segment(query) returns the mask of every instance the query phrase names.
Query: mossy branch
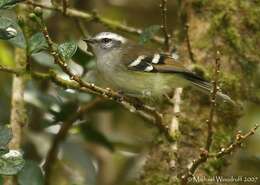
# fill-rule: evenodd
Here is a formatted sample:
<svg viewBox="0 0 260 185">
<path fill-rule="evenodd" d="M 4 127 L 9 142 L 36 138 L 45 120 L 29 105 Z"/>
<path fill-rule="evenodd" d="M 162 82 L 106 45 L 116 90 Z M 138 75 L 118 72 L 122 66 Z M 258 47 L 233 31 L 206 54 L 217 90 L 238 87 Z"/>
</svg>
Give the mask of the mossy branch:
<svg viewBox="0 0 260 185">
<path fill-rule="evenodd" d="M 24 98 L 25 86 L 26 80 L 24 76 L 22 75 L 15 75 L 13 76 L 12 93 L 11 106 L 10 125 L 12 132 L 12 138 L 7 147 L 11 150 L 20 150 L 21 148 L 22 138 L 23 132 L 23 128 L 27 123 L 27 116 Z M 26 68 L 26 63 L 27 65 L 26 59 L 27 59 L 25 50 L 20 48 L 16 48 L 14 54 L 15 52 L 15 57 L 16 69 L 14 70 L 7 68 L 6 69 L 1 66 L 0 65 L 0 70 L 2 70 L 6 72 L 13 72 L 17 74 L 19 70 L 25 70 Z M 4 185 L 16 185 L 17 183 L 14 177 L 9 177 L 4 179 Z"/>
<path fill-rule="evenodd" d="M 222 148 L 221 151 L 214 154 L 210 154 L 210 150 L 212 143 L 212 139 L 213 133 L 212 129 L 213 125 L 213 120 L 216 104 L 216 97 L 219 89 L 218 84 L 219 75 L 220 71 L 220 62 L 219 64 L 220 58 L 220 53 L 221 52 L 217 51 L 217 55 L 215 61 L 214 75 L 212 83 L 213 86 L 211 92 L 211 104 L 209 118 L 206 122 L 208 126 L 207 131 L 207 138 L 206 142 L 205 147 L 201 149 L 200 155 L 198 159 L 194 160 L 191 166 L 188 168 L 186 173 L 182 175 L 180 180 L 182 185 L 186 185 L 188 182 L 188 178 L 192 176 L 199 167 L 201 165 L 207 161 L 210 157 L 220 158 L 224 156 L 225 155 L 229 154 L 242 144 L 249 136 L 253 135 L 258 127 L 259 126 L 255 126 L 251 131 L 244 135 L 240 133 L 237 134 L 236 141 L 226 148 Z"/>
</svg>

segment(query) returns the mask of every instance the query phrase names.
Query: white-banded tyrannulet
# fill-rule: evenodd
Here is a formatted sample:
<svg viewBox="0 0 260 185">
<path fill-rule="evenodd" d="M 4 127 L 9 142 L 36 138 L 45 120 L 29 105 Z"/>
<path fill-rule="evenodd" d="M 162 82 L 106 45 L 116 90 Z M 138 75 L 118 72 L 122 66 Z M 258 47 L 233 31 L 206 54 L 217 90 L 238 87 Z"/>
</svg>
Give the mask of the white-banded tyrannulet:
<svg viewBox="0 0 260 185">
<path fill-rule="evenodd" d="M 85 41 L 92 46 L 94 53 L 97 58 L 97 70 L 100 75 L 112 89 L 118 90 L 130 96 L 139 97 L 144 97 L 159 98 L 173 90 L 173 88 L 180 87 L 192 86 L 203 92 L 210 93 L 212 86 L 209 82 L 185 68 L 180 62 L 176 62 L 173 57 L 145 48 L 141 45 L 135 43 L 117 34 L 109 32 L 102 32 L 91 38 L 83 41 Z M 228 96 L 218 91 L 217 96 L 229 102 L 234 103 Z"/>
</svg>

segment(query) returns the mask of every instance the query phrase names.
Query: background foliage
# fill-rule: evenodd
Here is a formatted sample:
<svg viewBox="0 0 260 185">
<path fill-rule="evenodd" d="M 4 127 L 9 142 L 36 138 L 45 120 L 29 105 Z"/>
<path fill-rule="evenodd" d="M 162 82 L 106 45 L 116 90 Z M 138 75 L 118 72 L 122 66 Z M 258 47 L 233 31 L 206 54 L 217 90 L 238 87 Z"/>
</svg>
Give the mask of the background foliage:
<svg viewBox="0 0 260 185">
<path fill-rule="evenodd" d="M 22 185 L 40 185 L 44 184 L 75 185 L 97 184 L 104 185 L 126 184 L 137 185 L 163 185 L 178 184 L 192 162 L 199 157 L 207 135 L 207 121 L 210 110 L 210 98 L 193 89 L 184 89 L 181 98 L 181 111 L 177 117 L 179 125 L 171 134 L 173 141 L 169 142 L 151 122 L 112 101 L 84 91 L 75 83 L 69 83 L 70 78 L 56 63 L 42 29 L 46 24 L 54 48 L 71 71 L 87 81 L 91 78 L 91 70 L 95 68 L 95 58 L 82 39 L 101 31 L 115 31 L 144 45 L 163 51 L 163 33 L 161 29 L 162 17 L 159 5 L 162 1 L 112 0 L 76 0 L 72 1 L 46 0 L 32 1 L 10 0 L 0 0 L 0 131 L 0 184 L 8 184 L 8 175 L 15 175 L 16 179 L 11 183 Z M 178 53 L 180 60 L 192 70 L 210 80 L 214 75 L 214 64 L 217 49 L 221 52 L 220 61 L 221 66 L 219 79 L 221 90 L 231 96 L 239 105 L 234 107 L 219 101 L 214 118 L 212 151 L 217 152 L 236 140 L 238 130 L 247 131 L 259 122 L 260 84 L 259 54 L 260 42 L 260 2 L 243 0 L 202 0 L 180 1 L 167 1 L 168 6 L 167 15 L 168 32 L 172 35 L 172 50 Z M 257 145 L 260 135 L 258 130 L 255 135 L 244 143 L 242 148 L 228 156 L 210 159 L 199 167 L 195 174 L 197 176 L 213 176 L 218 175 L 259 177 L 260 151 Z M 10 115 L 15 106 L 10 103 L 16 88 L 11 86 L 13 75 L 5 72 L 15 73 L 26 82 L 24 97 L 26 111 L 21 114 L 24 123 L 20 148 L 11 148 L 10 142 L 14 133 L 11 122 Z M 164 115 L 164 124 L 171 128 L 172 114 L 172 104 L 166 101 L 158 108 Z M 16 65 L 17 47 L 25 53 L 26 66 L 21 70 Z M 55 140 L 57 144 L 57 160 L 46 157 L 51 148 L 55 148 Z M 43 5 L 42 10 L 35 7 L 34 3 Z M 72 12 L 67 8 L 72 8 L 83 12 Z M 61 125 L 66 132 L 60 133 Z M 52 169 L 50 174 L 45 170 Z"/>
</svg>

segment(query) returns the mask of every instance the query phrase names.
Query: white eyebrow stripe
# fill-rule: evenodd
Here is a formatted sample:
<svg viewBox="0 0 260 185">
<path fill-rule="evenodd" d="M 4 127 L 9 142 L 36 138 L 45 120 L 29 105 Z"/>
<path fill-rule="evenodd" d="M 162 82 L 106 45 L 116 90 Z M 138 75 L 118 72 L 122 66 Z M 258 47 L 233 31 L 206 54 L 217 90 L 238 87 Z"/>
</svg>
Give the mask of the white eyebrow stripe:
<svg viewBox="0 0 260 185">
<path fill-rule="evenodd" d="M 96 36 L 96 39 L 99 40 L 106 38 L 114 40 L 117 40 L 123 43 L 124 43 L 128 40 L 123 37 L 114 33 L 108 32 L 103 32 Z"/>
<path fill-rule="evenodd" d="M 153 65 L 154 64 L 158 64 L 160 59 L 160 54 L 154 54 L 154 56 L 152 60 Z"/>
<path fill-rule="evenodd" d="M 139 56 L 139 57 L 128 65 L 128 67 L 134 67 L 139 65 L 145 57 L 146 56 Z"/>
<path fill-rule="evenodd" d="M 149 72 L 153 70 L 153 66 L 151 65 L 147 66 L 144 70 L 144 71 Z"/>
</svg>

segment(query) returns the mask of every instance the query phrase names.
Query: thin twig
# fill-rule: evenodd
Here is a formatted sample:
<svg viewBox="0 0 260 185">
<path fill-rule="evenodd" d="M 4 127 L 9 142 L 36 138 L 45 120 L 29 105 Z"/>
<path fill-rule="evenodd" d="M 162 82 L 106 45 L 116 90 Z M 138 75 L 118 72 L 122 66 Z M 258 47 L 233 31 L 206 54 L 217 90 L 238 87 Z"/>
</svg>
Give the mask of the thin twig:
<svg viewBox="0 0 260 185">
<path fill-rule="evenodd" d="M 63 14 L 66 15 L 67 13 L 68 4 L 68 0 L 62 0 Z"/>
<path fill-rule="evenodd" d="M 241 144 L 247 139 L 254 134 L 255 134 L 256 131 L 259 127 L 259 125 L 255 125 L 255 127 L 253 128 L 247 133 L 243 135 L 239 132 L 237 133 L 235 141 L 227 147 L 225 148 L 223 148 L 218 152 L 214 154 L 209 154 L 209 158 L 210 157 L 220 158 L 226 155 L 231 154 L 231 152 L 232 152 L 237 148 L 241 147 Z"/>
<path fill-rule="evenodd" d="M 89 36 L 89 34 L 85 28 L 82 22 L 79 18 L 74 18 L 75 23 L 83 37 L 86 38 L 90 37 Z"/>
<path fill-rule="evenodd" d="M 51 71 L 48 73 L 35 72 L 31 71 L 30 72 L 22 70 L 18 70 L 7 67 L 1 66 L 0 64 L 0 72 L 6 72 L 11 74 L 20 75 L 24 74 L 29 75 L 30 75 L 36 79 L 45 80 L 49 80 L 58 85 L 66 89 L 73 89 L 87 93 L 89 93 L 89 91 L 85 89 L 80 87 L 77 83 L 71 81 L 65 80 L 57 76 L 59 75 L 53 71 Z"/>
<path fill-rule="evenodd" d="M 7 73 L 19 75 L 25 73 L 29 75 L 30 75 L 36 79 L 45 80 L 49 80 L 58 85 L 66 89 L 73 89 L 84 92 L 85 93 L 91 93 L 91 91 L 90 91 L 84 87 L 81 86 L 77 83 L 72 81 L 66 80 L 65 80 L 62 78 L 58 77 L 57 73 L 53 71 L 51 71 L 48 73 L 33 72 L 31 71 L 30 73 L 22 71 L 18 71 L 14 69 L 10 68 L 7 68 L 0 65 L 0 71 L 7 72 Z M 169 133 L 168 128 L 163 125 L 162 123 L 162 119 L 161 115 L 152 108 L 148 106 L 144 105 L 142 106 L 144 107 L 139 107 L 139 111 L 143 111 L 151 115 L 154 119 L 153 121 L 160 132 L 165 134 L 167 138 L 167 139 L 171 141 L 172 139 Z M 145 119 L 151 121 L 148 117 L 144 115 L 140 112 L 136 112 L 140 115 Z M 123 104 L 122 101 L 121 104 Z"/>
<path fill-rule="evenodd" d="M 173 105 L 172 110 L 172 116 L 170 124 L 169 122 L 169 126 L 170 134 L 173 136 L 171 137 L 177 138 L 174 136 L 176 136 L 179 130 L 179 122 L 178 115 L 180 112 L 181 99 L 181 95 L 183 91 L 183 88 L 176 88 L 174 92 L 173 98 L 172 101 Z M 169 54 L 170 53 L 172 52 L 171 41 L 171 37 L 169 33 L 167 19 L 167 5 L 168 1 L 166 0 L 161 0 L 160 8 L 161 10 L 162 23 L 161 27 L 164 37 L 164 51 Z M 175 140 L 175 142 L 171 144 L 171 154 L 172 152 L 175 156 L 176 157 L 172 157 L 170 163 L 173 168 L 173 169 L 176 167 L 171 164 L 177 164 L 176 158 L 177 158 L 176 154 L 178 149 L 178 144 Z"/>
<path fill-rule="evenodd" d="M 220 59 L 220 55 L 219 51 L 217 51 L 217 55 L 215 61 L 214 75 L 212 83 L 213 86 L 211 92 L 211 101 L 209 118 L 206 122 L 208 127 L 207 130 L 207 138 L 205 146 L 203 149 L 201 149 L 200 157 L 198 159 L 194 160 L 191 166 L 187 171 L 181 178 L 181 183 L 182 185 L 186 185 L 189 177 L 193 175 L 198 167 L 202 164 L 207 161 L 208 157 L 208 153 L 209 153 L 212 142 L 212 138 L 213 132 L 212 130 L 213 120 L 215 110 L 216 102 L 216 98 L 218 90 L 218 82 L 220 65 L 219 61 Z"/>
<path fill-rule="evenodd" d="M 195 171 L 202 163 L 206 162 L 208 158 L 221 158 L 232 153 L 236 149 L 240 147 L 241 147 L 242 143 L 244 143 L 250 136 L 254 135 L 256 131 L 259 127 L 259 125 L 257 125 L 253 128 L 247 133 L 243 135 L 239 131 L 234 142 L 227 147 L 226 148 L 222 148 L 219 152 L 211 154 L 208 153 L 208 151 L 202 149 L 200 156 L 197 160 L 194 160 L 192 165 L 189 170 L 187 174 L 183 175 L 181 178 L 181 183 L 182 185 L 186 185 L 189 177 L 193 176 L 193 175 Z"/>
<path fill-rule="evenodd" d="M 59 146 L 61 143 L 61 142 L 65 140 L 67 136 L 70 129 L 75 121 L 80 118 L 83 114 L 89 111 L 99 103 L 103 100 L 101 98 L 97 98 L 93 100 L 85 105 L 80 107 L 72 117 L 62 124 L 60 129 L 56 136 L 55 136 L 49 151 L 48 152 L 44 166 L 45 174 L 45 185 L 50 185 L 51 181 L 51 177 L 53 169 L 53 165 L 54 165 L 57 158 L 58 150 Z"/>
<path fill-rule="evenodd" d="M 209 152 L 212 142 L 212 135 L 213 133 L 212 128 L 213 120 L 216 104 L 216 98 L 218 90 L 218 81 L 220 69 L 220 53 L 221 52 L 217 51 L 217 55 L 215 61 L 214 77 L 213 82 L 212 81 L 213 87 L 211 93 L 211 99 L 210 112 L 209 119 L 206 121 L 208 126 L 208 132 L 207 130 L 208 136 L 207 134 L 207 139 L 205 147 L 205 150 Z"/>
<path fill-rule="evenodd" d="M 167 16 L 167 0 L 161 0 L 160 8 L 161 10 L 162 23 L 161 28 L 164 35 L 164 48 L 165 52 L 169 53 L 170 51 L 170 34 L 168 33 Z M 181 97 L 180 97 L 182 93 L 182 88 L 177 88 L 174 95 L 175 100 L 179 101 L 178 102 L 174 102 L 173 112 L 174 114 L 172 118 L 172 121 L 170 127 L 170 132 L 171 134 L 176 131 L 178 131 L 175 129 L 178 129 L 178 120 L 176 116 L 176 113 L 180 111 L 180 105 Z"/>
<path fill-rule="evenodd" d="M 42 19 L 40 24 L 41 28 L 41 29 L 49 47 L 50 54 L 54 57 L 54 61 L 62 70 L 65 73 L 69 76 L 71 80 L 77 82 L 81 88 L 83 88 L 88 91 L 95 94 L 99 95 L 99 96 L 113 100 L 119 103 L 124 106 L 128 104 L 133 107 L 138 111 L 143 111 L 148 114 L 154 117 L 155 123 L 155 124 L 159 130 L 159 131 L 164 132 L 163 133 L 169 141 L 173 141 L 169 133 L 168 128 L 165 127 L 162 122 L 161 114 L 154 109 L 146 105 L 136 101 L 136 99 L 130 97 L 124 96 L 121 94 L 108 88 L 105 89 L 97 86 L 94 84 L 83 81 L 78 75 L 73 74 L 64 60 L 60 57 L 53 44 L 53 42 L 50 37 L 48 33 L 47 28 Z"/>
<path fill-rule="evenodd" d="M 85 93 L 90 93 L 93 91 L 88 91 L 90 90 L 86 88 L 81 86 L 77 83 L 72 81 L 65 80 L 57 76 L 59 75 L 53 71 L 51 71 L 48 73 L 33 72 L 29 73 L 21 71 L 19 71 L 9 68 L 4 67 L 0 65 L 0 71 L 7 72 L 13 74 L 21 74 L 25 73 L 37 79 L 44 80 L 49 80 L 58 85 L 66 89 L 73 89 L 84 92 Z M 168 140 L 171 141 L 172 139 L 169 133 L 169 132 L 168 128 L 163 125 L 162 122 L 162 118 L 160 114 L 152 108 L 148 106 L 144 105 L 143 104 L 140 108 L 139 106 L 139 111 L 143 111 L 151 115 L 154 119 L 155 120 L 153 120 L 156 126 L 161 133 L 164 133 Z M 149 119 L 141 113 L 138 112 L 136 112 L 147 120 L 152 121 Z M 121 104 L 124 104 L 122 101 Z"/>
<path fill-rule="evenodd" d="M 161 0 L 161 4 L 160 4 L 162 19 L 162 23 L 161 27 L 164 35 L 164 46 L 166 51 L 169 52 L 170 48 L 170 34 L 168 33 L 167 18 L 167 0 Z"/>
<path fill-rule="evenodd" d="M 21 74 L 19 70 L 7 67 L 0 65 L 0 71 L 9 73 L 19 75 Z"/>
<path fill-rule="evenodd" d="M 182 185 L 186 185 L 189 177 L 193 176 L 196 170 L 201 164 L 205 163 L 208 159 L 213 157 L 216 158 L 220 158 L 224 156 L 225 155 L 229 154 L 237 148 L 240 147 L 243 142 L 249 137 L 254 134 L 257 129 L 259 126 L 257 125 L 247 133 L 243 136 L 240 131 L 236 136 L 236 138 L 235 142 L 230 145 L 226 148 L 222 148 L 221 151 L 218 152 L 214 154 L 209 153 L 212 142 L 212 133 L 213 135 L 212 126 L 216 103 L 216 96 L 219 89 L 218 86 L 218 81 L 220 64 L 219 62 L 220 58 L 220 54 L 221 53 L 217 52 L 217 56 L 215 62 L 214 78 L 213 83 L 213 88 L 211 92 L 211 106 L 209 118 L 207 121 L 208 129 L 208 133 L 207 140 L 205 146 L 201 151 L 200 155 L 198 159 L 194 160 L 191 166 L 184 175 L 181 176 L 181 183 Z"/>
<path fill-rule="evenodd" d="M 164 49 L 166 53 L 170 52 L 170 34 L 168 33 L 167 16 L 167 0 L 161 0 L 160 8 L 161 10 L 162 23 L 161 28 L 164 35 Z M 182 88 L 177 88 L 174 95 L 175 100 L 179 101 L 178 102 L 174 102 L 173 113 L 174 113 L 170 127 L 170 133 L 172 133 L 176 131 L 176 128 L 178 128 L 178 120 L 175 113 L 179 112 L 180 110 L 180 103 L 181 99 L 180 97 L 182 92 Z"/>
<path fill-rule="evenodd" d="M 189 24 L 187 23 L 186 22 L 185 27 L 186 39 L 187 47 L 190 59 L 192 63 L 197 63 L 195 59 L 191 44 L 189 32 Z"/>
<path fill-rule="evenodd" d="M 86 21 L 94 21 L 98 23 L 100 23 L 107 27 L 111 29 L 120 31 L 128 33 L 135 35 L 141 35 L 143 31 L 140 29 L 130 26 L 124 24 L 120 22 L 109 19 L 96 13 L 91 13 L 84 11 L 85 12 L 81 11 L 75 9 L 67 8 L 66 15 L 70 17 L 74 17 L 78 18 L 83 19 Z M 63 12 L 63 8 L 59 6 L 55 7 L 51 5 L 47 5 L 36 2 L 30 0 L 26 0 L 24 3 L 31 5 L 35 7 L 41 7 L 41 8 L 59 12 L 61 13 Z M 156 43 L 162 44 L 164 43 L 163 38 L 156 36 L 154 36 L 151 40 Z"/>
</svg>

